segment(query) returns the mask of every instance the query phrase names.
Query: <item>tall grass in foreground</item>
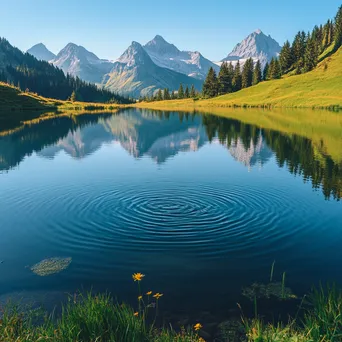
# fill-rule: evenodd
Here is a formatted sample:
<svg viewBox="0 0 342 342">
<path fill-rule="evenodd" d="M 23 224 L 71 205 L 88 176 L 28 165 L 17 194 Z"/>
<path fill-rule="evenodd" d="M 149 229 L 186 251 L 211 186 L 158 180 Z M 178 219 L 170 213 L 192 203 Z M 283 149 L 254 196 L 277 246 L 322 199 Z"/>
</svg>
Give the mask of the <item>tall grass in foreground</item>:
<svg viewBox="0 0 342 342">
<path fill-rule="evenodd" d="M 115 303 L 109 294 L 91 295 L 74 295 L 62 309 L 61 315 L 57 317 L 44 315 L 40 310 L 34 310 L 21 312 L 16 306 L 6 306 L 0 313 L 0 342 L 100 342 L 206 342 L 199 335 L 202 326 L 199 322 L 188 329 L 182 327 L 178 333 L 171 328 L 156 328 L 155 323 L 158 312 L 158 303 L 163 294 L 150 291 L 143 293 L 141 283 L 145 275 L 141 273 L 135 273 L 131 276 L 138 286 L 138 312 L 128 305 Z M 288 294 L 285 285 L 285 271 L 282 277 L 282 282 L 274 288 L 257 284 L 251 287 L 250 292 L 245 292 L 249 295 L 254 293 L 254 316 L 253 320 L 242 316 L 245 332 L 240 341 L 259 342 L 342 342 L 342 291 L 334 286 L 320 287 L 312 291 L 311 295 L 303 297 L 299 309 L 304 311 L 303 319 L 299 320 L 297 316 L 286 324 L 281 323 L 275 324 L 264 323 L 258 316 L 257 307 L 257 298 L 262 295 L 269 299 L 270 294 L 281 300 L 298 297 Z M 148 323 L 149 310 L 155 310 L 153 324 Z M 223 339 L 216 339 L 215 342 L 235 342 L 228 337 Z M 273 262 L 270 279 L 273 280 L 274 264 Z"/>
<path fill-rule="evenodd" d="M 242 319 L 246 329 L 248 341 L 261 342 L 342 342 L 342 291 L 337 289 L 335 285 L 331 286 L 328 285 L 325 289 L 321 285 L 318 289 L 314 289 L 308 297 L 306 304 L 309 305 L 305 309 L 304 318 L 300 321 L 297 319 L 291 320 L 287 325 L 279 324 L 275 325 L 269 324 L 264 324 L 261 319 L 256 318 L 251 321 L 245 318 Z"/>
<path fill-rule="evenodd" d="M 179 334 L 169 329 L 157 329 L 152 326 L 148 326 L 142 317 L 134 315 L 134 311 L 130 306 L 115 304 L 110 296 L 106 294 L 95 296 L 88 294 L 87 296 L 72 297 L 62 311 L 61 318 L 55 319 L 51 316 L 42 316 L 38 321 L 35 312 L 22 313 L 15 307 L 9 307 L 3 310 L 0 322 L 0 342 L 30 342 L 43 341 L 66 342 L 151 342 L 200 342 L 201 340 L 195 331 L 187 330 L 182 330 Z"/>
</svg>

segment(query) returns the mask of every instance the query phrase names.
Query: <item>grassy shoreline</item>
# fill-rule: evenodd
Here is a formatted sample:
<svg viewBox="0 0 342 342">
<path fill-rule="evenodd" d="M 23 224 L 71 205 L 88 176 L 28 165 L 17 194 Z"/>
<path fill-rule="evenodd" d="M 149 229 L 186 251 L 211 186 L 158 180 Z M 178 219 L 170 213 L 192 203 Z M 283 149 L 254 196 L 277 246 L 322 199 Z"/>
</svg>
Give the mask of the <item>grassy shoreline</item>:
<svg viewBox="0 0 342 342">
<path fill-rule="evenodd" d="M 217 335 L 209 337 L 205 331 L 206 327 L 206 322 L 194 322 L 191 326 L 174 328 L 166 322 L 159 328 L 155 324 L 158 313 L 158 303 L 162 294 L 153 294 L 149 292 L 138 297 L 139 309 L 135 310 L 130 306 L 116 302 L 109 294 L 75 294 L 71 296 L 59 315 L 50 315 L 39 309 L 20 311 L 19 306 L 9 305 L 1 308 L 0 321 L 0 342 L 28 342 L 43 341 L 66 342 L 171 342 L 239 342 L 329 342 L 342 341 L 342 291 L 331 285 L 326 288 L 320 287 L 301 299 L 298 311 L 302 311 L 301 317 L 289 318 L 287 323 L 277 323 L 265 322 L 256 310 L 254 317 L 246 317 L 241 312 L 241 321 L 231 324 L 227 320 L 225 327 L 221 325 Z M 144 301 L 153 304 L 154 306 L 146 305 Z M 255 306 L 258 297 L 254 295 Z"/>
</svg>

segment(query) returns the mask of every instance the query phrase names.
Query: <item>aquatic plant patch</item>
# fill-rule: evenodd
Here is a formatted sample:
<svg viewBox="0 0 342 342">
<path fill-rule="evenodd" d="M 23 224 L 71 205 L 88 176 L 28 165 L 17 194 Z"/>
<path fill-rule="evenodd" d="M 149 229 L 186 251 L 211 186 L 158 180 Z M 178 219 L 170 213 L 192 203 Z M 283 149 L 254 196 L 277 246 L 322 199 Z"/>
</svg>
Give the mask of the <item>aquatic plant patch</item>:
<svg viewBox="0 0 342 342">
<path fill-rule="evenodd" d="M 55 258 L 51 258 L 45 259 L 34 265 L 30 268 L 33 273 L 40 276 L 47 276 L 58 273 L 68 268 L 72 261 L 71 257 L 66 258 L 54 257 Z"/>
</svg>

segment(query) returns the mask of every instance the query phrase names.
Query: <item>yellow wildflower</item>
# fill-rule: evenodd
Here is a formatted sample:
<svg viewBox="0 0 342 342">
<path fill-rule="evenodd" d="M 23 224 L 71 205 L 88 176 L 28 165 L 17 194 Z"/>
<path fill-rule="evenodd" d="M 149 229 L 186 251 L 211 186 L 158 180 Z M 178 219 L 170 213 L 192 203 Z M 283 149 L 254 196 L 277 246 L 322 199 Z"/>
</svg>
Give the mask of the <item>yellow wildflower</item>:
<svg viewBox="0 0 342 342">
<path fill-rule="evenodd" d="M 152 291 L 150 291 L 145 294 L 148 296 L 150 296 L 152 293 Z"/>
<path fill-rule="evenodd" d="M 198 324 L 194 325 L 194 330 L 198 331 L 199 330 L 203 327 L 202 326 L 200 323 L 196 323 Z"/>
<path fill-rule="evenodd" d="M 141 296 L 142 295 L 138 296 L 138 299 L 139 301 L 142 300 L 143 297 Z"/>
<path fill-rule="evenodd" d="M 161 296 L 162 298 L 163 294 L 157 293 L 154 295 L 152 296 L 158 300 Z"/>
<path fill-rule="evenodd" d="M 199 337 L 198 342 L 207 342 L 201 337 Z"/>
<path fill-rule="evenodd" d="M 134 315 L 135 316 L 137 317 L 139 314 L 138 312 L 135 312 Z"/>
<path fill-rule="evenodd" d="M 141 273 L 134 273 L 132 276 L 133 280 L 136 281 L 141 281 L 142 279 L 145 275 Z"/>
</svg>

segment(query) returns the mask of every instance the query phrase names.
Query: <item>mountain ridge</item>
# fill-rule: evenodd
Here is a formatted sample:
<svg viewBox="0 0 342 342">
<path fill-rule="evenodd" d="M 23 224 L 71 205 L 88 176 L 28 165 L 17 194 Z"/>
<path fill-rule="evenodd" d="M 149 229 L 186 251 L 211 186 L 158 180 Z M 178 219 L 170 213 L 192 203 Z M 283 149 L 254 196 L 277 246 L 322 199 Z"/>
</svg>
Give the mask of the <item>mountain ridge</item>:
<svg viewBox="0 0 342 342">
<path fill-rule="evenodd" d="M 129 94 L 137 97 L 142 96 L 151 95 L 159 89 L 163 89 L 168 88 L 170 91 L 177 90 L 181 83 L 185 86 L 191 87 L 192 83 L 198 89 L 202 87 L 202 82 L 170 69 L 160 67 L 153 62 L 149 55 L 140 43 L 133 41 L 130 45 L 114 64 L 112 69 L 109 74 L 106 75 L 102 84 L 105 88 L 119 93 L 124 95 Z"/>
<path fill-rule="evenodd" d="M 49 61 L 54 59 L 57 56 L 49 50 L 47 48 L 43 43 L 39 43 L 33 46 L 28 50 L 26 52 L 32 55 L 39 60 L 45 61 Z"/>
<path fill-rule="evenodd" d="M 83 80 L 89 82 L 97 84 L 101 83 L 104 75 L 110 71 L 113 65 L 110 61 L 101 59 L 91 52 L 82 46 L 72 43 L 68 43 L 57 55 L 51 62 L 53 64 L 63 70 L 65 74 L 69 74 L 73 76 L 77 76 Z"/>
<path fill-rule="evenodd" d="M 206 58 L 198 51 L 181 51 L 174 45 L 167 42 L 161 35 L 156 35 L 154 38 L 143 46 L 155 64 L 161 67 L 170 69 L 186 75 L 200 80 L 204 80 L 210 67 L 213 67 L 216 72 L 219 72 L 219 67 L 214 63 Z"/>
</svg>

